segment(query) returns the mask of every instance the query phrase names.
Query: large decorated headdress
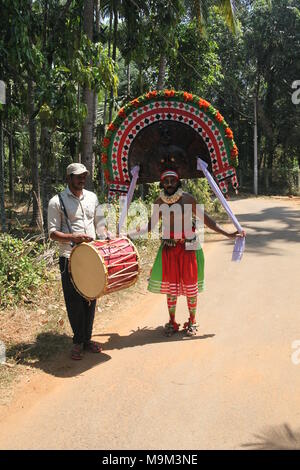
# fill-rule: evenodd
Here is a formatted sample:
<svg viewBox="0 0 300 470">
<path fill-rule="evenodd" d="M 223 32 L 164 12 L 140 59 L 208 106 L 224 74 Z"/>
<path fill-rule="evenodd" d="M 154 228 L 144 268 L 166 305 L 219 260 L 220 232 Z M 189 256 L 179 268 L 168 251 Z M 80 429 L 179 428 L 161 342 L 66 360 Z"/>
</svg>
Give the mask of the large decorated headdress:
<svg viewBox="0 0 300 470">
<path fill-rule="evenodd" d="M 177 92 L 173 90 L 151 91 L 133 100 L 121 109 L 115 119 L 109 126 L 102 143 L 101 156 L 106 181 L 109 186 L 109 198 L 112 199 L 121 194 L 126 195 L 131 182 L 131 169 L 138 164 L 140 168 L 138 182 L 145 183 L 159 181 L 162 169 L 172 167 L 180 169 L 180 178 L 190 178 L 203 177 L 203 173 L 197 169 L 197 157 L 201 157 L 208 165 L 223 194 L 227 193 L 229 180 L 236 191 L 238 186 L 235 168 L 238 164 L 238 150 L 233 138 L 233 133 L 222 115 L 207 101 L 195 95 L 185 92 Z"/>
</svg>

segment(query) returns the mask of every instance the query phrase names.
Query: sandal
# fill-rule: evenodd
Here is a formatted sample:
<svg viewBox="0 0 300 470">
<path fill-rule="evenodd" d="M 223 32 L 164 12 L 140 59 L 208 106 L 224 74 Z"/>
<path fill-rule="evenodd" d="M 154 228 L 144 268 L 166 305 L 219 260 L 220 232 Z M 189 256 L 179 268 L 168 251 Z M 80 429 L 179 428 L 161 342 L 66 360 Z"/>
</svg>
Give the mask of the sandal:
<svg viewBox="0 0 300 470">
<path fill-rule="evenodd" d="M 199 326 L 195 321 L 194 323 L 190 320 L 184 324 L 183 328 L 186 335 L 190 337 L 193 336 L 195 336 L 197 334 L 198 326 Z"/>
<path fill-rule="evenodd" d="M 84 349 L 93 353 L 100 353 L 102 352 L 102 348 L 100 344 L 97 342 L 91 340 L 86 343 L 84 343 Z"/>
<path fill-rule="evenodd" d="M 180 324 L 179 324 L 175 322 L 170 321 L 165 325 L 165 329 L 164 332 L 165 336 L 169 337 L 178 332 L 179 330 Z"/>
<path fill-rule="evenodd" d="M 72 349 L 71 352 L 71 358 L 74 360 L 81 360 L 83 357 L 82 348 L 82 344 L 74 344 Z"/>
</svg>

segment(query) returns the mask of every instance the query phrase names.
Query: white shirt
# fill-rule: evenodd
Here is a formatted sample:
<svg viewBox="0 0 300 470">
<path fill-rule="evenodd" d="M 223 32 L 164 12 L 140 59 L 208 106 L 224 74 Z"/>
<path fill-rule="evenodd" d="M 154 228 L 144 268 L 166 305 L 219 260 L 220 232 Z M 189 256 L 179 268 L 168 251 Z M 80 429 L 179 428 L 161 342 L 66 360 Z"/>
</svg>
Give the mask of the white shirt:
<svg viewBox="0 0 300 470">
<path fill-rule="evenodd" d="M 61 194 L 66 210 L 71 227 L 73 233 L 83 233 L 95 239 L 96 237 L 96 231 L 95 227 L 99 224 L 101 216 L 99 210 L 97 212 L 97 206 L 99 209 L 99 203 L 96 194 L 90 191 L 83 189 L 83 194 L 78 198 L 67 187 Z M 48 231 L 49 235 L 55 231 L 59 231 L 65 233 L 70 233 L 68 228 L 63 210 L 62 210 L 58 195 L 56 195 L 49 201 L 48 210 Z M 63 256 L 69 258 L 72 248 L 70 242 L 59 242 L 59 256 Z"/>
</svg>

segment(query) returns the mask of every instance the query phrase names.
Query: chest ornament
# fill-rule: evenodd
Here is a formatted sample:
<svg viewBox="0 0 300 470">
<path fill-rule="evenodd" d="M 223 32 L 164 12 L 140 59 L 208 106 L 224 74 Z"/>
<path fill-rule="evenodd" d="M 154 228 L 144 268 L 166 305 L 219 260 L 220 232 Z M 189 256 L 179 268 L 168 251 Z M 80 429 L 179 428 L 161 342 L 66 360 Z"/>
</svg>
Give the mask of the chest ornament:
<svg viewBox="0 0 300 470">
<path fill-rule="evenodd" d="M 183 193 L 182 189 L 180 188 L 178 188 L 176 192 L 172 195 L 170 196 L 166 195 L 164 191 L 162 190 L 160 193 L 160 197 L 164 203 L 171 204 L 178 202 L 178 200 L 182 197 Z"/>
</svg>

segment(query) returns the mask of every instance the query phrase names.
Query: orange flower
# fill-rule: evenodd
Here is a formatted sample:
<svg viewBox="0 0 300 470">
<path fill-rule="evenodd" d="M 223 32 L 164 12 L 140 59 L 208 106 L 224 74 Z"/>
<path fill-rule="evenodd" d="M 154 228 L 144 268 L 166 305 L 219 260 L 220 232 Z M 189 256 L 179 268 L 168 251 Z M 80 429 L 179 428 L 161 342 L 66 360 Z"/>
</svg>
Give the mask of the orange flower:
<svg viewBox="0 0 300 470">
<path fill-rule="evenodd" d="M 210 105 L 211 104 L 207 101 L 201 98 L 200 99 L 198 103 L 199 107 L 201 108 L 208 109 Z"/>
<path fill-rule="evenodd" d="M 165 90 L 164 92 L 166 97 L 173 97 L 175 95 L 175 91 L 173 90 Z"/>
<path fill-rule="evenodd" d="M 107 163 L 108 159 L 107 154 L 102 153 L 101 158 L 102 163 L 105 163 L 103 164 Z"/>
<path fill-rule="evenodd" d="M 116 128 L 113 123 L 110 123 L 108 127 L 109 132 L 110 131 L 112 131 L 116 130 Z"/>
<path fill-rule="evenodd" d="M 233 139 L 233 133 L 232 131 L 228 126 L 225 131 L 226 137 L 229 139 Z"/>
<path fill-rule="evenodd" d="M 225 119 L 224 118 L 220 113 L 219 111 L 218 111 L 215 117 L 218 122 L 221 122 Z"/>
<path fill-rule="evenodd" d="M 108 147 L 110 143 L 110 139 L 106 138 L 104 138 L 102 143 L 103 147 L 107 148 Z"/>
<path fill-rule="evenodd" d="M 139 100 L 137 98 L 133 100 L 129 103 L 132 105 L 136 107 L 138 107 L 140 104 Z"/>
<path fill-rule="evenodd" d="M 118 116 L 123 117 L 121 118 L 126 118 L 127 117 L 125 112 L 124 109 L 125 108 L 121 108 L 119 111 Z"/>
<path fill-rule="evenodd" d="M 232 157 L 237 157 L 238 153 L 238 149 L 236 145 L 234 145 L 230 152 Z"/>
<path fill-rule="evenodd" d="M 107 182 L 109 182 L 109 171 L 108 170 L 104 170 L 104 175 Z"/>
<path fill-rule="evenodd" d="M 184 98 L 185 102 L 190 101 L 194 100 L 193 99 L 193 95 L 190 93 L 184 92 Z"/>
<path fill-rule="evenodd" d="M 146 94 L 146 96 L 148 99 L 153 98 L 155 98 L 157 95 L 157 91 L 153 90 L 155 91 L 151 91 Z"/>
</svg>

